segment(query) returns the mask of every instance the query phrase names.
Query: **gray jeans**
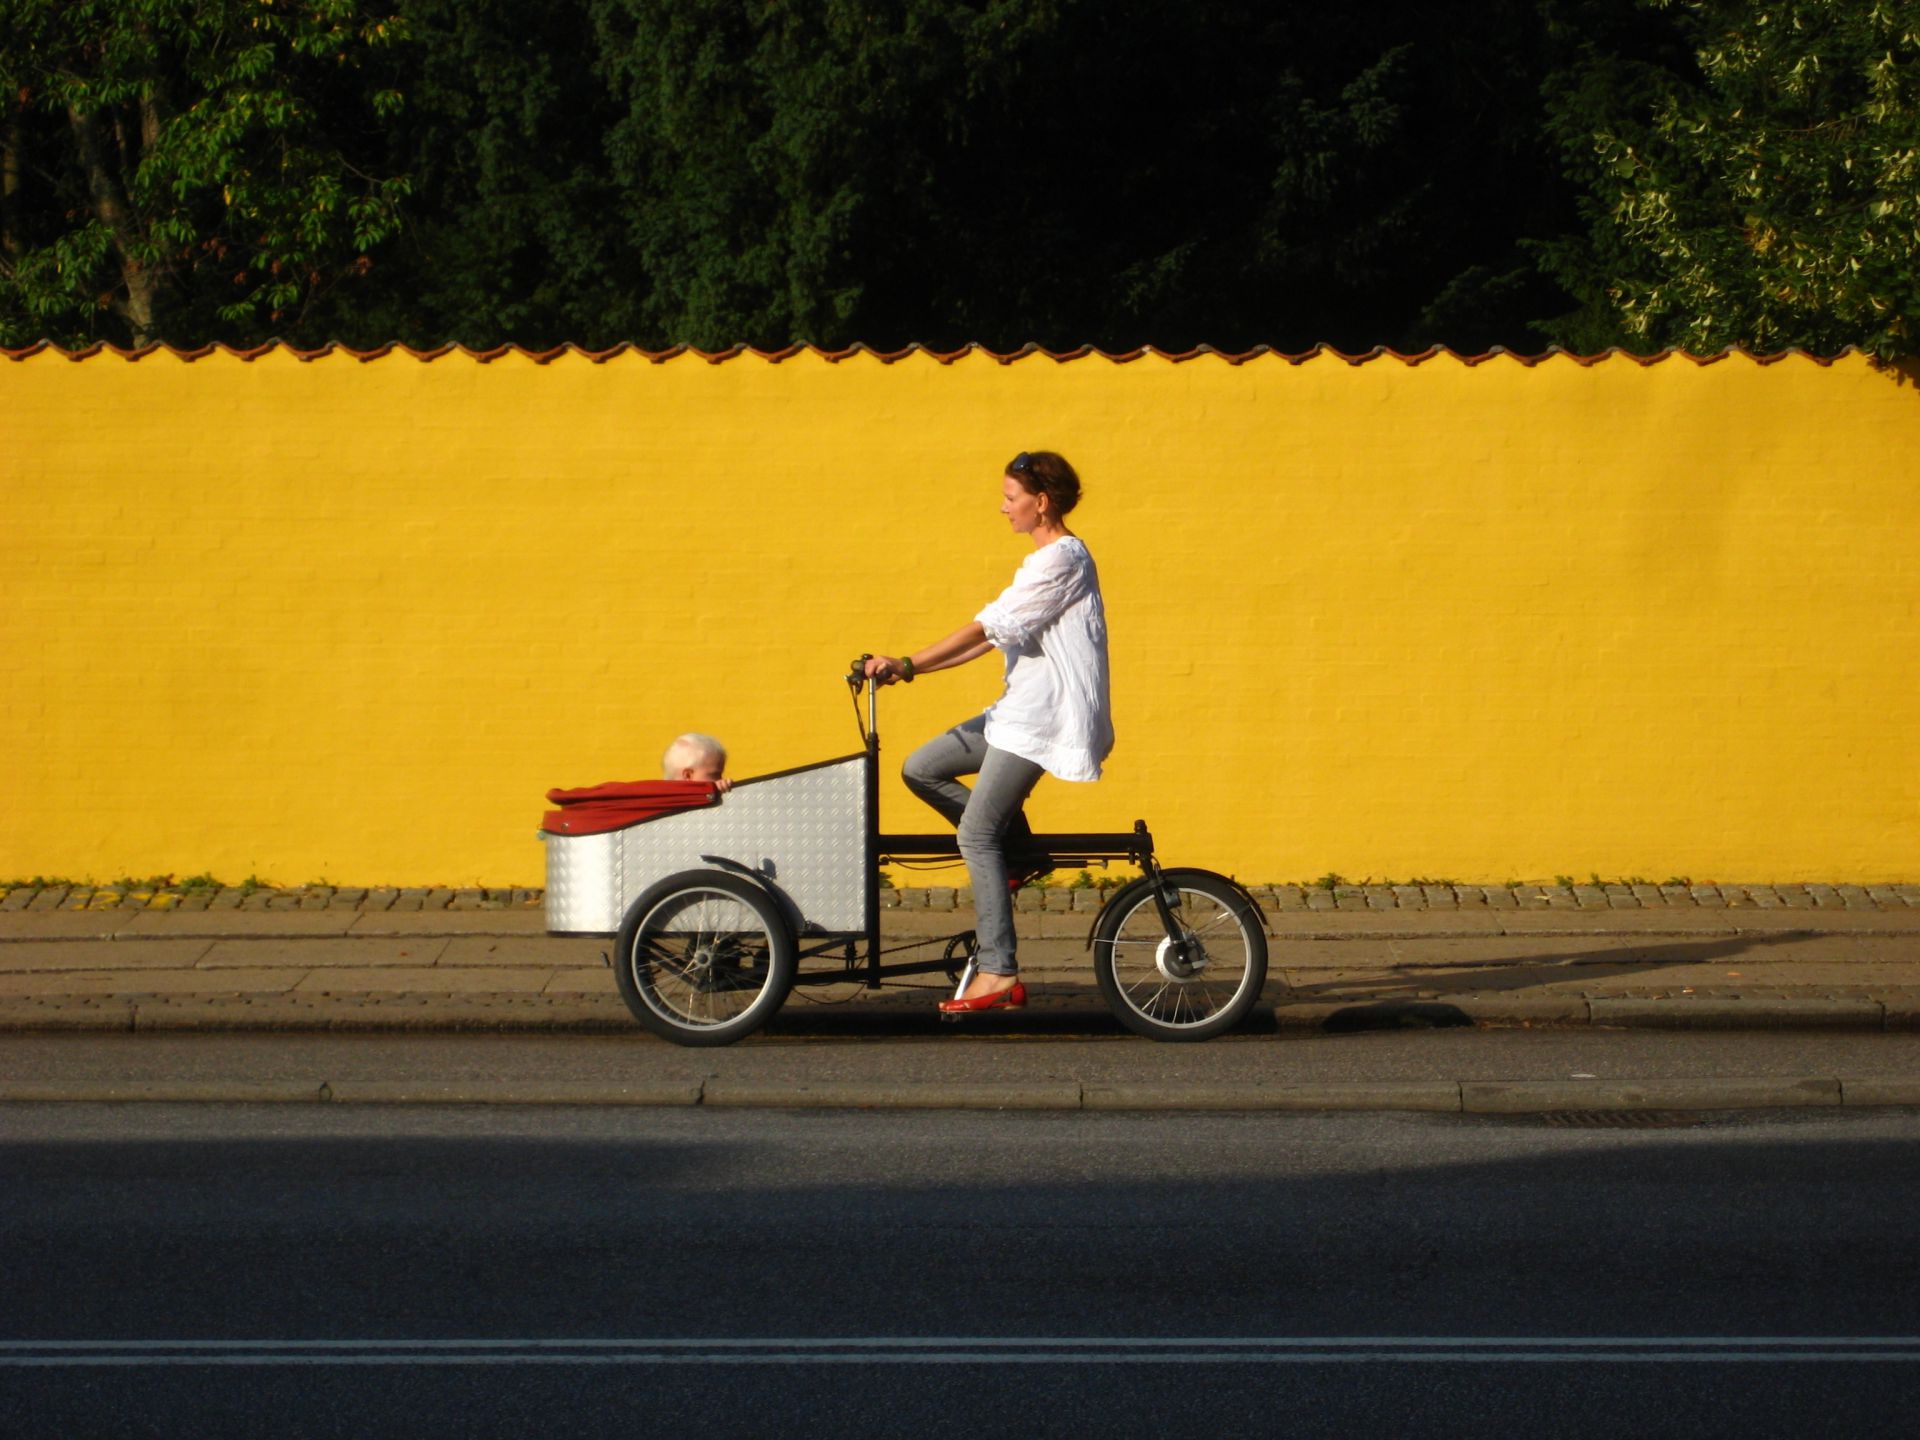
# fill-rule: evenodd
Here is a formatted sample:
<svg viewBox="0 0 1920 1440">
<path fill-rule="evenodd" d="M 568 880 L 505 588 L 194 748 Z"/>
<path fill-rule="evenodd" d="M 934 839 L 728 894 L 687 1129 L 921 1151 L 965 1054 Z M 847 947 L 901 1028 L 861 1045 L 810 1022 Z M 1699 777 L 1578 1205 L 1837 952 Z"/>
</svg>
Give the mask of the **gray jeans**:
<svg viewBox="0 0 1920 1440">
<path fill-rule="evenodd" d="M 977 965 L 980 971 L 1003 976 L 1017 973 L 1016 944 L 1008 883 L 1008 853 L 1021 851 L 1021 842 L 1032 834 L 1021 807 L 1044 771 L 1038 764 L 987 745 L 984 739 L 984 716 L 975 716 L 923 745 L 906 760 L 901 774 L 909 789 L 957 827 L 958 848 L 968 868 L 976 912 Z M 957 780 L 960 775 L 979 775 L 971 790 Z"/>
</svg>

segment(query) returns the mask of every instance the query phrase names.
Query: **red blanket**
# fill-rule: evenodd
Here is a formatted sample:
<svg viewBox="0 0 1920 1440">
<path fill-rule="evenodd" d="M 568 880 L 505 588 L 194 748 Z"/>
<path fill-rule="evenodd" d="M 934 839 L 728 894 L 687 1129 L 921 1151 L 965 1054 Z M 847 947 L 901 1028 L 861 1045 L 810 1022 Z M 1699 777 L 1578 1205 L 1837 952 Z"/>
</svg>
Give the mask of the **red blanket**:
<svg viewBox="0 0 1920 1440">
<path fill-rule="evenodd" d="M 716 804 L 720 795 L 713 783 L 702 781 L 659 780 L 632 782 L 614 782 L 571 790 L 557 788 L 549 791 L 546 799 L 562 808 L 546 812 L 542 829 L 549 834 L 572 836 L 602 833 L 683 810 Z"/>
</svg>

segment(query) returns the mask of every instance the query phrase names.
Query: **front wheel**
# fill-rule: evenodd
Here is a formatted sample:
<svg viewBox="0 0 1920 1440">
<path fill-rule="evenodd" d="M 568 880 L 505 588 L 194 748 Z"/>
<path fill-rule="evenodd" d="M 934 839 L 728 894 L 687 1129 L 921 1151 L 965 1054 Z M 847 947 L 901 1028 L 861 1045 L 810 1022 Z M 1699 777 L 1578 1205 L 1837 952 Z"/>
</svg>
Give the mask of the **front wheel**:
<svg viewBox="0 0 1920 1440">
<path fill-rule="evenodd" d="M 1267 946 L 1258 911 L 1240 889 L 1224 877 L 1205 870 L 1167 870 L 1158 879 L 1174 922 L 1170 928 L 1164 921 L 1150 879 L 1120 894 L 1098 920 L 1094 938 L 1094 970 L 1104 997 L 1124 1025 L 1139 1034 L 1167 1041 L 1201 1041 L 1239 1024 L 1257 1000 L 1266 978 Z"/>
<path fill-rule="evenodd" d="M 750 880 L 720 872 L 696 870 L 674 875 L 649 888 L 628 911 L 617 937 L 614 966 L 621 995 L 640 1023 L 656 1035 L 686 1046 L 726 1045 L 756 1030 L 781 1007 L 793 983 L 797 964 L 795 943 L 773 899 Z"/>
</svg>

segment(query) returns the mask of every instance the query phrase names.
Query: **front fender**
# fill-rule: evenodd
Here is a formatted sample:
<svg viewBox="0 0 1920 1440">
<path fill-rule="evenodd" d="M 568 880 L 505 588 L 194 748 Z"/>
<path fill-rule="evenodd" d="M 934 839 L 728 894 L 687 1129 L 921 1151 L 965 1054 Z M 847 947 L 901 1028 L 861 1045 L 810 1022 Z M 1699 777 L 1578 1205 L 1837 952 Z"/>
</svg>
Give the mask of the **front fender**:
<svg viewBox="0 0 1920 1440">
<path fill-rule="evenodd" d="M 1220 881 L 1229 886 L 1259 921 L 1263 933 L 1272 935 L 1271 926 L 1261 906 L 1247 889 L 1231 877 L 1196 867 L 1167 868 L 1160 872 L 1160 881 L 1176 883 L 1184 877 L 1205 877 Z M 1150 893 L 1153 877 L 1143 875 L 1114 891 L 1095 916 L 1085 943 L 1089 950 L 1101 937 L 1101 927 L 1111 914 L 1119 914 L 1122 900 L 1132 901 L 1135 897 Z"/>
<path fill-rule="evenodd" d="M 773 901 L 786 922 L 790 936 L 797 937 L 806 932 L 806 923 L 795 901 L 769 876 L 758 869 L 729 857 L 702 853 L 699 857 L 701 861 L 726 873 L 737 875 L 755 884 Z"/>
</svg>

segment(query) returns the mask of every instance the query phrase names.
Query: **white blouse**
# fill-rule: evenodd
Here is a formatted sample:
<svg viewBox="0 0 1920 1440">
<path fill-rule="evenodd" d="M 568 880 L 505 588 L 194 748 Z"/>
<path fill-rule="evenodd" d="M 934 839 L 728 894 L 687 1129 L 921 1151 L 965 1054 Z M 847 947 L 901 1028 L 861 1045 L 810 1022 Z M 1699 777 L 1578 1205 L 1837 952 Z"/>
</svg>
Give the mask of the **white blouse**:
<svg viewBox="0 0 1920 1440">
<path fill-rule="evenodd" d="M 1004 654 L 1005 693 L 986 711 L 984 737 L 988 744 L 1031 761 L 1064 781 L 1095 781 L 1113 745 L 1105 616 L 1095 563 L 1082 540 L 1069 535 L 1036 550 L 1023 562 L 1009 587 L 975 617 L 984 626 L 988 640 Z"/>
</svg>

